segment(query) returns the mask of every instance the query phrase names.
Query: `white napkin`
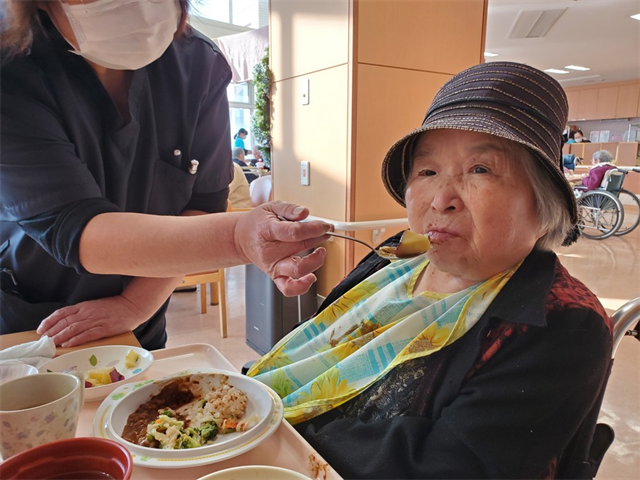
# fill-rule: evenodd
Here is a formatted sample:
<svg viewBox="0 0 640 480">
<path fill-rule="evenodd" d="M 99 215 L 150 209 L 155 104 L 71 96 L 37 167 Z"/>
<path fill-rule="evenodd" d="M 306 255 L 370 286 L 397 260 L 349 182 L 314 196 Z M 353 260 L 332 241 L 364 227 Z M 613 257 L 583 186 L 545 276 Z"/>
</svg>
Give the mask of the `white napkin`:
<svg viewBox="0 0 640 480">
<path fill-rule="evenodd" d="M 50 337 L 42 336 L 39 340 L 25 343 L 13 346 L 0 351 L 0 363 L 14 363 L 17 361 L 31 365 L 37 368 L 54 357 L 56 349 L 54 341 Z"/>
</svg>

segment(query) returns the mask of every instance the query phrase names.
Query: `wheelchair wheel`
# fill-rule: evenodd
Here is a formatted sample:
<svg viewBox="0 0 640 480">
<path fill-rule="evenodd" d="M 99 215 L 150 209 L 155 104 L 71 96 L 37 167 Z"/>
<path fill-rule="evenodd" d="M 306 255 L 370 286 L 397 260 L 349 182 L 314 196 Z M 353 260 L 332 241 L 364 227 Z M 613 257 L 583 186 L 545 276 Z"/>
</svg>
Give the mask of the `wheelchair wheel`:
<svg viewBox="0 0 640 480">
<path fill-rule="evenodd" d="M 621 189 L 618 197 L 622 205 L 624 212 L 624 217 L 620 228 L 613 233 L 618 236 L 627 234 L 636 228 L 640 223 L 640 199 L 633 193 L 625 189 Z"/>
<path fill-rule="evenodd" d="M 577 199 L 579 214 L 579 227 L 583 236 L 592 239 L 604 239 L 609 237 L 615 233 L 620 227 L 624 218 L 624 212 L 623 207 L 619 199 L 613 194 L 607 191 L 595 190 L 585 192 Z"/>
</svg>

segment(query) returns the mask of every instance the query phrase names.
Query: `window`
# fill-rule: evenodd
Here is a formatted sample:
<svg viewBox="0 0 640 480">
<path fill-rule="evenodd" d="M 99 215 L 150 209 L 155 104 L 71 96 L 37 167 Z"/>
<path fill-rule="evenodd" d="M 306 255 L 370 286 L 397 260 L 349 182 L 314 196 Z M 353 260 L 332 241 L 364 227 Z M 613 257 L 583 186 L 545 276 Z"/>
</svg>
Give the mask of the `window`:
<svg viewBox="0 0 640 480">
<path fill-rule="evenodd" d="M 233 146 L 233 137 L 241 127 L 249 132 L 244 142 L 246 150 L 250 150 L 252 145 L 255 143 L 251 129 L 251 117 L 255 108 L 253 83 L 249 82 L 238 84 L 230 84 L 227 89 L 227 94 L 229 103 L 230 115 L 230 119 L 231 141 Z"/>
<path fill-rule="evenodd" d="M 194 12 L 199 16 L 216 21 L 254 29 L 264 25 L 264 19 L 261 20 L 262 13 L 261 4 L 265 3 L 265 0 L 197 0 L 193 6 Z"/>
</svg>

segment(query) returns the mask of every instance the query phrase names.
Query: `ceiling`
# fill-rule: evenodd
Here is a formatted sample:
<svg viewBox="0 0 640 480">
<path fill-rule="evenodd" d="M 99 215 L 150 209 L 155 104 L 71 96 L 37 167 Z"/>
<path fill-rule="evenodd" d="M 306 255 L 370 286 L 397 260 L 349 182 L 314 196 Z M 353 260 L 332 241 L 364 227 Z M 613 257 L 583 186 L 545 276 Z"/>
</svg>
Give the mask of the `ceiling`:
<svg viewBox="0 0 640 480">
<path fill-rule="evenodd" d="M 517 61 L 544 70 L 549 68 L 564 69 L 568 64 L 589 67 L 590 71 L 571 71 L 567 74 L 550 74 L 566 87 L 640 79 L 640 21 L 630 18 L 631 15 L 640 14 L 640 0 L 541 0 L 533 1 L 511 0 L 489 0 L 485 51 L 499 54 L 485 61 Z M 508 38 L 517 16 L 538 18 L 531 11 L 567 9 L 559 17 L 544 36 L 536 38 Z"/>
</svg>

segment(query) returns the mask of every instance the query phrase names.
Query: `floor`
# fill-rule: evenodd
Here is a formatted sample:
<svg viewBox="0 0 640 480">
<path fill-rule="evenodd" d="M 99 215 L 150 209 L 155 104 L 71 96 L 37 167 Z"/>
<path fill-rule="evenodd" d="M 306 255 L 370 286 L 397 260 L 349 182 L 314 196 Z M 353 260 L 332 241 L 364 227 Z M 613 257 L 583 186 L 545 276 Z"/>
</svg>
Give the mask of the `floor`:
<svg viewBox="0 0 640 480">
<path fill-rule="evenodd" d="M 600 419 L 611 425 L 616 433 L 616 438 L 606 455 L 597 476 L 597 480 L 640 480 L 640 343 L 629 336 L 622 341 L 616 355 L 615 365 L 609 381 Z M 640 227 L 627 236 L 610 238 L 601 241 L 581 239 L 573 246 L 558 249 L 557 253 L 571 274 L 583 281 L 599 298 L 610 314 L 627 301 L 640 296 Z M 218 308 L 212 305 L 206 314 L 200 315 L 198 295 L 195 291 L 174 293 L 168 315 L 169 347 L 191 343 L 208 343 L 213 345 L 239 369 L 248 361 L 258 358 L 258 354 L 246 344 L 244 318 L 244 267 L 227 268 L 228 338 L 220 338 Z"/>
</svg>

